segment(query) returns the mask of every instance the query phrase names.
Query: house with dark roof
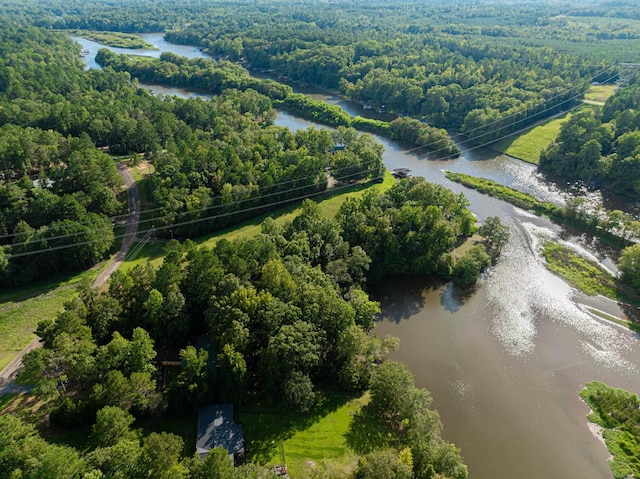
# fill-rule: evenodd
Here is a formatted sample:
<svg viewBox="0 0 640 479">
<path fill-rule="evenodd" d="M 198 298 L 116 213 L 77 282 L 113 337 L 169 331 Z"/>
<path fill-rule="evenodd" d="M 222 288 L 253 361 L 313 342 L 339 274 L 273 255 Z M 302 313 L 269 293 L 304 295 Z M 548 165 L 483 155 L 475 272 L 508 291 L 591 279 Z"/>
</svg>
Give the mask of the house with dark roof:
<svg viewBox="0 0 640 479">
<path fill-rule="evenodd" d="M 209 406 L 201 408 L 198 413 L 198 428 L 196 446 L 196 451 L 201 459 L 205 459 L 210 450 L 216 447 L 220 446 L 226 449 L 229 454 L 230 459 L 236 464 L 244 462 L 245 445 L 243 427 L 233 421 L 233 404 L 214 404 Z"/>
</svg>

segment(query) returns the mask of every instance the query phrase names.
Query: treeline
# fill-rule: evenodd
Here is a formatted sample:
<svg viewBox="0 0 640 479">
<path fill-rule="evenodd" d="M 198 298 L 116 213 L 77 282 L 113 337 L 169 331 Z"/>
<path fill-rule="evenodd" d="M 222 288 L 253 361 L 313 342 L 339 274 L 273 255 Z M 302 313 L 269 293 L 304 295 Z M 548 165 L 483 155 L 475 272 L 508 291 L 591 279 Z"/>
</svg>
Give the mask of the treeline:
<svg viewBox="0 0 640 479">
<path fill-rule="evenodd" d="M 215 95 L 229 89 L 245 90 L 252 89 L 274 100 L 282 100 L 293 92 L 291 87 L 279 83 L 272 80 L 252 78 L 245 69 L 231 62 L 224 61 L 218 62 L 202 58 L 188 59 L 169 52 L 162 53 L 160 59 L 133 57 L 125 55 L 119 55 L 107 49 L 100 49 L 96 57 L 96 62 L 104 67 L 110 67 L 117 71 L 125 71 L 141 81 L 158 83 L 174 86 L 202 89 Z"/>
<path fill-rule="evenodd" d="M 43 321 L 37 328 L 45 346 L 26 355 L 20 379 L 35 384 L 34 392 L 44 398 L 53 398 L 49 419 L 54 428 L 93 424 L 90 452 L 71 464 L 113 475 L 125 464 L 117 458 L 122 449 L 138 451 L 157 436 L 149 436 L 142 444 L 129 427 L 134 419 L 160 413 L 183 415 L 213 401 L 230 401 L 240 405 L 259 397 L 260 402 L 303 412 L 313 408 L 325 386 L 360 392 L 371 387 L 371 401 L 353 427 L 380 431 L 365 442 L 360 453 L 369 454 L 352 477 L 360 477 L 373 460 L 398 461 L 404 448 L 403 476 L 388 476 L 427 479 L 435 474 L 462 479 L 468 476 L 457 449 L 441 439 L 438 415 L 429 409 L 429 393 L 415 388 L 411 374 L 400 364 L 379 362 L 398 342 L 391 338 L 382 340 L 370 335 L 380 308 L 363 290 L 369 278 L 409 273 L 450 275 L 455 263 L 450 253 L 457 239 L 473 232 L 473 216 L 466 208 L 464 198 L 421 179 L 401 182 L 383 194 L 345 203 L 337 220 L 325 217 L 316 204 L 306 199 L 299 215 L 282 227 L 270 218 L 262 224 L 262 233 L 253 239 L 221 240 L 211 249 L 197 248 L 191 243 L 168 242 L 163 266 L 155 270 L 149 264 L 113 274 L 106 292 L 85 289 L 54 321 Z M 184 367 L 161 387 L 156 382 L 156 351 L 179 350 Z M 186 476 L 194 465 L 169 454 Z M 393 254 L 385 254 L 372 238 L 382 238 Z M 151 466 L 143 463 L 138 477 L 148 477 Z M 25 467 L 11 455 L 12 469 Z M 365 224 L 353 223 L 360 215 L 368 219 Z M 405 267 L 413 257 L 416 264 L 409 270 Z M 180 440 L 167 436 L 170 445 Z"/>
<path fill-rule="evenodd" d="M 426 151 L 430 151 L 439 156 L 459 156 L 460 150 L 450 138 L 445 130 L 435 128 L 423 122 L 406 118 L 400 118 L 390 122 L 364 118 L 360 116 L 352 117 L 339 106 L 316 100 L 302 94 L 294 94 L 291 87 L 268 79 L 252 78 L 244 68 L 228 61 L 218 61 L 203 59 L 187 59 L 171 53 L 163 53 L 159 60 L 118 55 L 106 49 L 101 49 L 96 57 L 96 61 L 102 66 L 129 73 L 134 77 L 142 81 L 189 88 L 196 88 L 217 94 L 232 88 L 242 90 L 252 89 L 270 98 L 274 106 L 300 115 L 323 124 L 335 127 L 345 126 L 390 136 L 415 146 L 424 146 Z"/>
<path fill-rule="evenodd" d="M 637 83 L 618 92 L 609 98 L 601 111 L 585 108 L 575 114 L 563 125 L 557 138 L 540 156 L 539 170 L 573 181 L 581 181 L 591 186 L 604 188 L 635 199 L 640 198 L 640 115 L 637 110 L 640 105 L 640 87 Z"/>
</svg>

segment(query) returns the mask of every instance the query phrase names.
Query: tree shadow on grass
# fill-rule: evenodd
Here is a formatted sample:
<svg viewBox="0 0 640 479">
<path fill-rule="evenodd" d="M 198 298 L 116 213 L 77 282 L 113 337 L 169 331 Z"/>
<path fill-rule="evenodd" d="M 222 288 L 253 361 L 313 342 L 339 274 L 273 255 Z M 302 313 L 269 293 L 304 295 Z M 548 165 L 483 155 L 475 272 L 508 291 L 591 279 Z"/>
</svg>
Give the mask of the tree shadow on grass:
<svg viewBox="0 0 640 479">
<path fill-rule="evenodd" d="M 260 464 L 268 464 L 274 456 L 281 451 L 282 442 L 292 437 L 298 432 L 307 429 L 327 415 L 335 411 L 357 396 L 349 393 L 332 391 L 325 391 L 315 408 L 310 411 L 298 413 L 288 411 L 281 407 L 264 406 L 257 402 L 241 408 L 236 416 L 236 422 L 243 425 L 247 447 L 248 458 L 253 462 Z"/>
<path fill-rule="evenodd" d="M 345 437 L 348 446 L 358 454 L 363 455 L 388 444 L 388 439 L 383 432 L 377 421 L 369 411 L 369 405 L 365 405 L 362 410 L 354 415 L 350 428 Z"/>
</svg>

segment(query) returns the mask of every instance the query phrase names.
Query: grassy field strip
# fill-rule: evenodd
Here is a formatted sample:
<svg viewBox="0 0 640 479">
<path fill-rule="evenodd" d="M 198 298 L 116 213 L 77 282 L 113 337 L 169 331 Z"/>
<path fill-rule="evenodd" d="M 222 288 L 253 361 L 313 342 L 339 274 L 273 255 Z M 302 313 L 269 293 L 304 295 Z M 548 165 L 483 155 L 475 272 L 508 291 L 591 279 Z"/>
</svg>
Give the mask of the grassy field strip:
<svg viewBox="0 0 640 479">
<path fill-rule="evenodd" d="M 41 284 L 31 287 L 27 290 L 22 289 L 3 293 L 0 297 L 0 370 L 7 366 L 16 355 L 35 337 L 34 332 L 39 322 L 46 319 L 53 319 L 63 308 L 63 304 L 78 294 L 77 287 L 82 281 L 92 281 L 99 274 L 95 269 L 77 275 L 58 283 L 52 282 Z"/>
<path fill-rule="evenodd" d="M 552 119 L 530 129 L 519 135 L 506 138 L 492 145 L 491 148 L 517 159 L 534 164 L 538 164 L 540 152 L 547 147 L 558 135 L 563 124 L 570 119 L 572 113 L 568 113 Z M 615 93 L 618 86 L 607 84 L 605 85 L 591 85 L 584 96 L 584 104 L 594 106 L 603 106 L 609 97 Z"/>
<path fill-rule="evenodd" d="M 491 148 L 495 150 L 529 163 L 538 164 L 539 160 L 540 152 L 548 146 L 558 135 L 563 124 L 572 116 L 570 112 L 536 126 L 520 135 L 513 137 L 506 138 L 492 145 Z"/>
<path fill-rule="evenodd" d="M 268 217 L 273 217 L 277 224 L 282 225 L 296 217 L 302 211 L 298 203 L 273 211 L 216 233 L 198 238 L 193 240 L 197 245 L 212 248 L 219 239 L 227 239 L 231 241 L 238 238 L 246 238 L 253 237 L 259 234 L 261 230 L 261 223 Z M 382 183 L 366 186 L 357 186 L 346 192 L 333 194 L 329 191 L 317 201 L 323 214 L 327 217 L 334 217 L 342 204 L 349 197 L 355 197 L 362 196 L 366 190 L 377 190 L 381 192 L 385 191 L 394 185 L 396 181 L 388 171 Z M 122 269 L 127 271 L 138 265 L 150 261 L 153 266 L 158 267 L 162 264 L 163 250 L 163 244 L 149 244 L 144 247 L 136 257 L 123 263 Z"/>
</svg>

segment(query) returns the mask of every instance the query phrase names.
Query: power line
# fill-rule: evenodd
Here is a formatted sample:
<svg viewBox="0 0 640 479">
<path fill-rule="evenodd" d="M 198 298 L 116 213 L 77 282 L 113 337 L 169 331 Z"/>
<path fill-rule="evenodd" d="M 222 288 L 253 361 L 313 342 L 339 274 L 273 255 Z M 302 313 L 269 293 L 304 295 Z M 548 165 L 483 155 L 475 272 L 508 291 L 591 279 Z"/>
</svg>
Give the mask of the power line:
<svg viewBox="0 0 640 479">
<path fill-rule="evenodd" d="M 500 118 L 466 131 L 456 133 L 450 137 L 453 141 L 457 137 L 462 137 L 467 136 L 471 133 L 480 129 L 483 129 L 494 124 L 502 122 L 506 119 L 517 116 L 523 112 L 525 113 L 529 110 L 534 109 L 548 102 L 564 95 L 579 87 L 575 86 L 568 89 L 549 98 L 544 100 L 537 104 L 531 106 L 527 105 L 519 110 Z M 528 117 L 518 120 L 518 122 L 531 118 L 545 112 L 562 104 L 572 100 L 582 95 L 584 93 L 578 93 L 569 99 L 540 111 Z M 406 150 L 405 152 L 409 152 L 428 147 L 438 143 L 438 140 Z M 590 83 L 594 80 L 614 67 L 613 65 L 607 69 L 594 76 L 586 82 Z M 612 76 L 603 81 L 605 83 L 615 78 L 618 74 L 617 73 Z M 435 150 L 431 152 L 441 151 L 441 150 L 446 148 L 441 148 L 439 150 Z M 501 129 L 506 127 L 511 125 L 504 125 Z"/>
<path fill-rule="evenodd" d="M 576 86 L 532 106 L 527 106 L 506 116 L 464 132 L 456 133 L 449 138 L 453 140 L 467 136 L 473 132 L 504 121 L 509 118 L 517 116 L 523 112 L 526 114 L 528 110 L 536 108 L 556 98 L 560 97 L 577 88 Z M 473 138 L 474 141 L 493 133 L 520 123 L 573 100 L 582 95 L 582 93 L 578 93 L 570 98 L 539 111 L 529 117 L 525 117 L 508 124 L 502 126 L 498 129 L 489 131 L 477 137 Z M 283 185 L 311 178 L 315 175 L 297 179 L 288 180 L 271 185 L 266 185 L 257 189 L 256 191 Z M 427 148 L 444 140 L 436 140 L 429 143 L 415 147 L 404 151 L 407 153 Z M 117 222 L 124 218 L 128 217 L 128 214 L 121 214 L 108 217 L 112 222 Z M 18 236 L 25 233 L 12 233 L 5 235 L 0 235 L 0 240 Z M 590 82 L 615 67 L 611 66 L 591 78 Z M 140 213 L 151 213 L 157 211 L 161 211 L 167 208 L 160 207 L 155 209 L 143 210 Z M 441 151 L 449 149 L 448 146 L 429 151 L 429 154 L 436 154 Z M 101 220 L 86 222 L 78 222 L 83 225 L 91 225 Z M 67 237 L 67 235 L 61 235 L 48 238 L 50 240 Z M 618 73 L 604 80 L 605 83 L 615 77 Z M 221 196 L 210 198 L 213 200 L 222 198 Z M 66 225 L 59 225 L 60 229 Z M 448 155 L 446 158 L 456 155 Z M 33 240 L 34 243 L 40 240 Z M 78 234 L 85 234 L 81 232 Z"/>
<path fill-rule="evenodd" d="M 473 142 L 496 132 L 539 115 L 545 112 L 556 108 L 561 105 L 572 101 L 583 94 L 579 93 L 559 103 L 553 105 L 532 115 L 513 122 L 496 129 L 488 131 L 471 139 Z M 527 130 L 533 126 L 530 124 L 523 128 L 491 140 L 481 146 L 485 146 L 509 137 Z M 432 150 L 422 155 L 419 155 L 419 158 L 424 158 L 432 154 L 448 149 L 448 147 L 444 147 L 436 150 Z M 406 153 L 422 149 L 429 145 L 429 144 L 413 148 L 404 151 Z M 458 154 L 451 154 L 444 157 L 439 157 L 440 160 L 444 160 L 454 158 L 458 156 Z M 454 136 L 462 137 L 466 136 L 466 132 L 455 134 Z M 497 123 L 503 121 L 504 118 L 486 124 L 488 125 Z M 549 118 L 542 118 L 538 123 L 546 120 Z M 474 130 L 486 127 L 483 125 L 474 129 Z M 607 79 L 609 80 L 615 78 L 615 75 Z M 466 151 L 474 149 L 469 147 Z M 571 109 L 576 109 L 579 105 Z M 433 142 L 430 144 L 434 144 L 437 142 Z"/>
<path fill-rule="evenodd" d="M 195 210 L 172 213 L 161 217 L 148 220 L 142 220 L 138 223 L 146 223 L 158 220 L 174 219 L 180 216 L 197 213 L 209 210 L 229 207 L 251 201 L 258 201 L 264 198 L 324 184 L 319 182 L 305 185 L 286 191 L 279 191 L 264 195 L 244 199 L 222 205 L 216 205 Z M 296 201 L 302 198 L 313 197 L 328 191 L 324 190 L 315 193 L 258 206 L 226 213 L 158 227 L 157 229 L 161 230 L 214 219 L 272 206 L 288 202 Z M 72 237 L 76 237 L 81 234 L 85 234 L 89 232 L 79 232 L 71 234 L 62 235 L 6 245 L 8 247 L 15 247 L 47 241 Z M 74 244 L 47 248 L 11 255 L 11 257 L 18 257 L 41 252 L 67 248 L 89 244 L 95 241 L 88 241 Z M 524 128 L 510 133 L 482 144 L 467 148 L 466 151 L 471 151 L 483 147 L 500 140 L 522 132 L 530 128 L 530 124 Z M 289 180 L 257 188 L 256 191 L 296 182 L 315 177 L 317 174 L 297 179 Z M 475 130 L 503 121 L 507 118 L 517 115 L 521 112 L 516 112 L 507 116 L 463 133 L 455 134 L 461 137 Z M 474 140 L 511 126 L 526 120 L 531 117 L 526 117 L 474 138 Z M 583 94 L 579 93 L 570 98 L 536 113 L 532 117 L 568 102 Z M 406 153 L 424 148 L 438 142 L 434 142 L 404 151 Z M 541 105 L 576 88 L 576 86 L 564 92 L 544 101 Z M 139 213 L 146 213 L 156 211 L 167 210 L 163 207 L 143 211 Z M 15 233 L 10 235 L 0 236 L 0 239 L 19 235 L 25 233 Z M 347 176 L 358 176 L 367 170 L 364 170 Z M 439 159 L 456 158 L 457 154 L 448 156 Z M 421 157 L 446 149 L 440 148 Z M 594 77 L 595 78 L 614 67 L 611 67 Z M 126 215 L 118 215 L 111 218 L 121 218 Z M 212 198 L 213 200 L 223 198 L 218 196 Z M 525 107 L 524 112 L 529 109 L 534 107 Z M 344 188 L 339 186 L 333 190 Z M 364 165 L 375 162 L 374 160 Z M 607 81 L 615 77 L 611 76 Z M 337 171 L 349 168 L 345 167 Z M 119 235 L 115 238 L 124 237 Z M 94 222 L 84 224 L 94 224 Z"/>
<path fill-rule="evenodd" d="M 215 205 L 195 210 L 171 213 L 161 217 L 143 220 L 139 221 L 139 224 L 165 220 L 170 220 L 181 216 L 198 213 L 210 210 L 230 207 L 247 202 L 260 200 L 264 198 L 324 184 L 324 181 L 313 184 L 303 185 L 291 190 L 274 192 L 269 194 L 248 198 L 225 204 Z M 157 227 L 156 230 L 162 230 L 215 219 L 268 207 L 274 205 L 296 201 L 302 198 L 311 197 L 327 192 L 328 190 L 318 192 L 307 195 L 240 210 L 179 223 L 174 223 Z M 475 145 L 464 150 L 471 151 L 484 147 L 501 140 L 528 130 L 532 126 L 528 125 L 523 128 L 512 132 L 484 143 Z M 37 250 L 16 254 L 10 257 L 17 257 L 39 252 L 90 244 L 92 241 Z M 20 243 L 5 246 L 12 247 L 41 242 L 43 240 L 59 239 L 72 236 L 77 237 L 78 233 Z M 571 98 L 537 113 L 538 114 L 572 100 L 581 95 L 579 94 Z M 502 127 L 476 137 L 476 139 L 506 128 Z M 455 158 L 458 154 L 452 154 L 438 159 L 443 160 Z M 346 176 L 359 176 L 367 170 L 363 170 Z M 166 208 L 158 208 L 151 210 L 144 210 L 140 213 L 161 210 Z M 292 179 L 279 184 L 286 184 L 301 180 Z M 433 153 L 433 151 L 423 155 L 418 155 L 418 158 L 424 158 Z M 422 147 L 405 150 L 405 153 L 414 151 Z M 268 185 L 259 189 L 269 188 L 276 185 Z M 507 126 L 511 126 L 524 120 L 519 120 Z M 363 165 L 374 163 L 375 159 Z M 316 176 L 318 174 L 306 177 L 306 179 Z M 223 197 L 219 196 L 212 199 L 220 199 Z M 350 168 L 346 167 L 339 170 Z"/>
<path fill-rule="evenodd" d="M 331 189 L 300 196 L 262 205 L 231 212 L 223 213 L 212 217 L 200 218 L 173 224 L 156 227 L 150 230 L 146 230 L 146 234 L 153 230 L 164 230 L 206 221 L 212 221 L 229 216 L 251 211 L 255 211 L 293 202 L 322 195 L 329 192 L 338 191 L 352 187 L 352 185 L 343 185 Z M 91 244 L 100 240 L 91 240 L 67 245 L 63 245 L 35 250 L 27 252 L 10 255 L 9 259 L 65 249 Z M 121 235 L 116 235 L 115 239 L 123 238 L 128 235 L 126 233 Z M 378 176 L 371 179 L 373 181 L 384 178 L 383 176 Z"/>
<path fill-rule="evenodd" d="M 232 207 L 248 202 L 261 200 L 270 197 L 285 194 L 294 191 L 325 185 L 324 181 L 302 185 L 298 187 L 284 191 L 279 191 L 259 196 L 247 198 L 231 202 L 188 211 L 175 212 L 162 216 L 138 221 L 138 224 L 153 223 L 157 220 L 171 220 L 181 216 L 204 212 L 209 210 Z M 59 239 L 64 239 L 92 233 L 89 231 L 82 231 L 80 232 L 50 237 L 39 238 L 22 242 L 3 245 L 9 248 L 18 247 Z M 359 176 L 369 171 L 367 168 L 341 177 L 346 179 Z M 377 162 L 377 160 L 372 160 L 360 166 L 366 166 Z M 222 215 L 205 217 L 201 220 L 214 219 Z M 240 210 L 232 212 L 231 214 L 237 214 L 247 210 Z M 273 203 L 267 203 L 261 206 L 267 207 L 278 202 Z M 326 189 L 316 193 L 321 194 L 330 191 Z M 173 224 L 165 226 L 168 227 L 179 226 L 172 223 Z M 340 171 L 350 167 L 345 167 L 338 170 Z M 167 209 L 165 208 L 159 208 L 155 210 Z M 13 255 L 13 257 L 17 256 L 22 253 Z M 83 243 L 75 243 L 76 246 Z M 166 229 L 162 226 L 160 229 Z M 45 251 L 50 248 L 44 248 Z M 144 212 L 150 211 L 146 209 Z M 221 198 L 220 196 L 214 198 Z M 286 199 L 283 201 L 290 201 Z"/>
<path fill-rule="evenodd" d="M 322 172 L 315 173 L 315 174 L 262 186 L 255 189 L 252 191 L 260 191 L 266 189 L 278 187 L 293 183 L 318 177 Z M 112 222 L 116 222 L 129 217 L 130 213 L 105 217 Z M 102 221 L 104 217 L 95 220 L 75 222 L 77 224 L 90 226 Z M 139 214 L 143 214 L 166 210 L 168 207 L 160 207 L 151 209 L 141 210 Z M 0 240 L 11 238 L 26 234 L 23 232 L 19 233 L 13 233 L 4 235 L 0 235 Z M 46 238 L 49 239 L 58 239 L 76 235 L 74 234 L 68 235 L 67 234 Z M 337 172 L 350 169 L 350 165 L 344 167 L 331 170 Z M 369 166 L 378 160 L 371 160 L 360 165 L 361 166 Z M 28 242 L 8 244 L 4 246 L 24 245 L 29 243 Z M 222 194 L 209 198 L 214 201 L 222 198 Z M 54 230 L 65 227 L 64 223 L 52 228 Z M 291 190 L 281 191 L 271 193 L 271 195 L 284 193 Z M 191 213 L 198 211 L 202 211 L 208 208 L 188 211 Z M 305 186 L 314 186 L 322 183 L 314 183 Z M 77 234 L 86 234 L 86 232 L 80 232 Z M 261 196 L 259 196 L 250 199 L 257 199 Z M 34 243 L 40 240 L 33 240 Z M 249 200 L 240 200 L 244 202 Z M 57 221 L 65 221 L 63 220 L 54 220 Z M 294 191 L 302 187 L 292 190 Z M 358 173 L 366 171 L 364 170 Z"/>
</svg>

